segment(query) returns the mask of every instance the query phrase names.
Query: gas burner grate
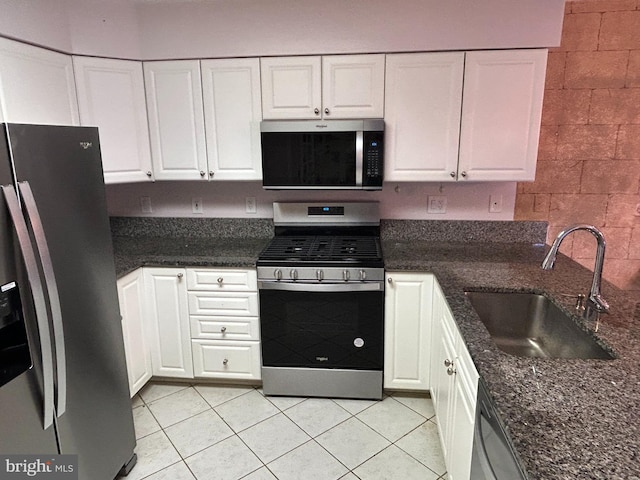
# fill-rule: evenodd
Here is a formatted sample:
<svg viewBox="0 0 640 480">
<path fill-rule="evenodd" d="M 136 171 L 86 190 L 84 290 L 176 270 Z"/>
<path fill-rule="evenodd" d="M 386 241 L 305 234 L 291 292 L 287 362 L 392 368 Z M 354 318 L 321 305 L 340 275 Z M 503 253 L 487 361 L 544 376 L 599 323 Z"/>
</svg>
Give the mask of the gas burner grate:
<svg viewBox="0 0 640 480">
<path fill-rule="evenodd" d="M 380 259 L 382 255 L 379 241 L 377 237 L 369 236 L 355 236 L 351 237 L 337 236 L 280 236 L 274 238 L 260 255 L 260 259 L 279 260 L 298 260 L 302 261 L 315 260 L 347 261 L 352 260 Z"/>
</svg>

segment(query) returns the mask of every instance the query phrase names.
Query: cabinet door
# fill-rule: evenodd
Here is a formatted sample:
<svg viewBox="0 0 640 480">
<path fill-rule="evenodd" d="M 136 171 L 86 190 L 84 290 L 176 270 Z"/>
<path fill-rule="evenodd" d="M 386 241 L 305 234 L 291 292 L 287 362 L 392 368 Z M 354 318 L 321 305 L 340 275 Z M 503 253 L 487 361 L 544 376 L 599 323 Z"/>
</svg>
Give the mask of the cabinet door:
<svg viewBox="0 0 640 480">
<path fill-rule="evenodd" d="M 143 285 L 142 269 L 138 269 L 118 280 L 117 286 L 120 310 L 122 318 L 123 334 L 130 392 L 131 397 L 135 395 L 146 383 L 152 377 L 152 370 L 151 355 L 147 339 L 147 333 L 145 327 L 145 316 L 144 307 L 145 295 Z"/>
<path fill-rule="evenodd" d="M 308 119 L 321 118 L 321 57 L 317 56 L 310 57 L 277 57 L 261 59 L 262 101 L 263 119 Z"/>
<path fill-rule="evenodd" d="M 326 56 L 322 58 L 322 91 L 323 107 L 322 114 L 325 119 L 370 118 L 384 118 L 384 98 L 385 54 L 371 54 L 369 55 L 350 55 Z"/>
<path fill-rule="evenodd" d="M 70 125 L 79 125 L 79 118 L 72 62 L 70 56 L 6 39 L 0 37 L 0 122 Z"/>
<path fill-rule="evenodd" d="M 467 352 L 462 338 L 458 337 L 456 346 L 457 356 L 455 366 L 455 376 L 453 396 L 453 405 L 451 415 L 450 452 L 452 452 L 451 458 L 447 465 L 449 476 L 452 480 L 469 479 L 473 447 L 478 374 Z"/>
<path fill-rule="evenodd" d="M 459 164 L 459 178 L 471 181 L 485 180 L 496 181 L 534 181 L 546 69 L 547 49 L 529 50 L 478 51 L 466 53 Z"/>
<path fill-rule="evenodd" d="M 239 59 L 205 60 L 201 61 L 205 120 L 206 128 L 206 141 L 212 180 L 258 180 L 262 179 L 261 155 L 260 122 L 262 118 L 260 94 L 260 77 L 259 60 L 255 58 Z"/>
<path fill-rule="evenodd" d="M 144 268 L 144 277 L 149 323 L 150 344 L 152 357 L 153 374 L 159 376 L 193 378 L 193 369 L 186 284 L 184 273 L 184 269 L 172 268 Z"/>
<path fill-rule="evenodd" d="M 428 390 L 430 386 L 429 358 L 431 341 L 432 296 L 433 282 L 433 275 L 392 272 L 386 275 L 387 283 L 385 301 L 385 351 L 384 388 L 418 390 Z"/>
<path fill-rule="evenodd" d="M 207 180 L 209 176 L 207 162 L 201 80 L 200 75 L 200 64 L 198 60 L 170 61 L 147 62 L 143 64 L 153 168 L 155 180 Z"/>
<path fill-rule="evenodd" d="M 106 183 L 118 183 L 135 182 L 152 180 L 152 174 L 142 66 L 142 62 L 85 57 L 73 57 L 81 124 L 88 126 L 97 126 L 99 130 L 103 165 Z"/>
<path fill-rule="evenodd" d="M 455 181 L 457 172 L 463 73 L 464 69 L 464 52 L 446 53 L 400 54 L 387 55 L 385 102 L 385 181 Z"/>
</svg>

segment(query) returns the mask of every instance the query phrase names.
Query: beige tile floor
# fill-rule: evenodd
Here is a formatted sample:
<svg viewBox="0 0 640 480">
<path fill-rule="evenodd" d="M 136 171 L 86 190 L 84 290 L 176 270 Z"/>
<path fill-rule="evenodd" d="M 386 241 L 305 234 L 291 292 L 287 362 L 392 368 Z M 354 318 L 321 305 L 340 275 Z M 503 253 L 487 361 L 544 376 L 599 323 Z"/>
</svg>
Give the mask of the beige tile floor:
<svg viewBox="0 0 640 480">
<path fill-rule="evenodd" d="M 150 383 L 133 400 L 132 406 L 136 432 L 138 463 L 126 480 L 274 480 L 358 480 L 411 479 L 436 480 L 445 477 L 445 469 L 432 402 L 429 398 L 396 393 L 387 396 L 381 401 L 281 397 L 265 397 L 260 389 L 247 386 L 227 386 Z"/>
</svg>

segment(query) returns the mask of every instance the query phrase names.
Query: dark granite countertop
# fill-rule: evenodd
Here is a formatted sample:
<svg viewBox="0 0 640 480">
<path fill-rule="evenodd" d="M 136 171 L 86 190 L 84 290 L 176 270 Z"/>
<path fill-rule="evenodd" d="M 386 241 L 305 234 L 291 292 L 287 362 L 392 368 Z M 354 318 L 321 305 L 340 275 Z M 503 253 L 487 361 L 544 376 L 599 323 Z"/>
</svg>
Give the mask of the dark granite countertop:
<svg viewBox="0 0 640 480">
<path fill-rule="evenodd" d="M 134 236 L 113 236 L 116 272 L 119 278 L 141 266 L 153 266 L 196 267 L 200 266 L 233 267 L 255 267 L 256 260 L 260 252 L 268 242 L 269 238 L 225 238 Z"/>
<path fill-rule="evenodd" d="M 545 271 L 539 268 L 547 248 L 543 245 L 451 243 L 386 240 L 383 244 L 386 270 L 414 270 L 434 273 L 441 286 L 478 371 L 487 384 L 515 447 L 531 479 L 640 479 L 640 300 L 606 282 L 603 286 L 603 296 L 611 305 L 610 313 L 602 317 L 596 336 L 616 353 L 616 360 L 582 360 L 525 358 L 508 355 L 497 348 L 464 295 L 464 289 L 530 291 L 547 294 L 570 313 L 575 302 L 562 294 L 587 293 L 591 284 L 592 273 L 565 256 L 559 255 L 554 271 Z M 590 322 L 585 328 L 594 328 Z"/>
</svg>

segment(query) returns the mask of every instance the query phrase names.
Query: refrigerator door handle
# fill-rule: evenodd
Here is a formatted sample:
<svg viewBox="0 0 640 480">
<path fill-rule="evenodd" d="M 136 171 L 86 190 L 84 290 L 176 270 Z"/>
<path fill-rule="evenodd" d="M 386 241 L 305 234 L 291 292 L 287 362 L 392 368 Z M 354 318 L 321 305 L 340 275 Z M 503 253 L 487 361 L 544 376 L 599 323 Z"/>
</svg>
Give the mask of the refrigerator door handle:
<svg viewBox="0 0 640 480">
<path fill-rule="evenodd" d="M 52 346 L 44 290 L 38 270 L 38 266 L 26 223 L 19 204 L 16 189 L 11 185 L 3 185 L 1 187 L 11 219 L 15 228 L 22 255 L 25 265 L 35 307 L 42 359 L 43 379 L 43 426 L 45 430 L 53 424 L 53 393 L 54 389 L 53 382 L 53 361 Z"/>
<path fill-rule="evenodd" d="M 48 245 L 41 219 L 33 193 L 28 182 L 18 182 L 18 189 L 23 200 L 34 235 L 38 252 L 40 256 L 40 262 L 43 269 L 45 283 L 49 299 L 49 303 L 52 319 L 56 361 L 57 383 L 57 393 L 56 412 L 58 418 L 62 416 L 66 409 L 66 357 L 63 326 L 59 295 Z"/>
</svg>

